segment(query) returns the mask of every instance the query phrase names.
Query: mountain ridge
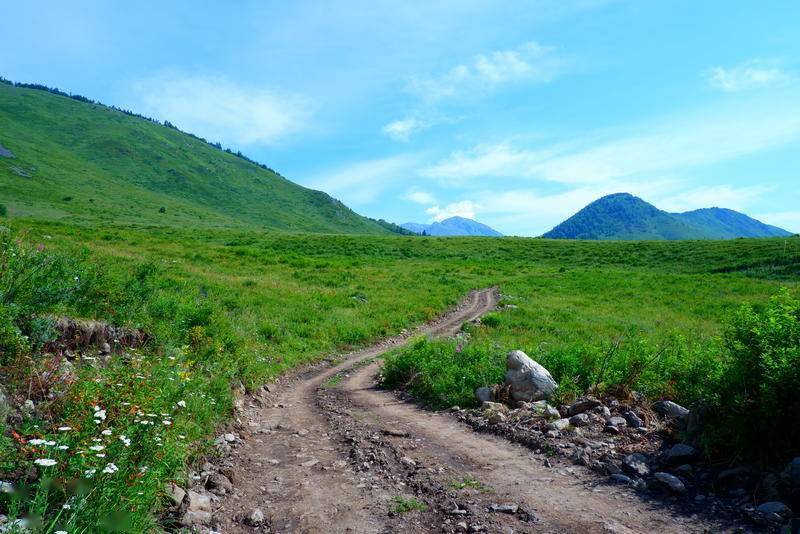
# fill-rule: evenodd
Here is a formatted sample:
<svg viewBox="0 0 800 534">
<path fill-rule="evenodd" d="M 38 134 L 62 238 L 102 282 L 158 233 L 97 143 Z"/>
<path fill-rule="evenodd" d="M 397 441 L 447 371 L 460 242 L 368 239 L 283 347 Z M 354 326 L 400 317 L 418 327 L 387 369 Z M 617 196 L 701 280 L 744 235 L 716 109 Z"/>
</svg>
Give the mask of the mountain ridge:
<svg viewBox="0 0 800 534">
<path fill-rule="evenodd" d="M 418 234 L 423 234 L 434 236 L 473 236 L 500 237 L 503 235 L 489 226 L 469 218 L 455 216 L 429 224 L 423 224 L 410 222 L 401 224 L 400 227 Z"/>
<path fill-rule="evenodd" d="M 763 223 L 744 214 L 725 208 L 704 208 L 681 213 L 668 213 L 629 193 L 615 193 L 595 200 L 542 236 L 546 238 L 562 239 L 613 240 L 669 240 L 692 239 L 730 239 L 740 237 L 780 237 L 793 235 L 786 230 Z"/>
</svg>

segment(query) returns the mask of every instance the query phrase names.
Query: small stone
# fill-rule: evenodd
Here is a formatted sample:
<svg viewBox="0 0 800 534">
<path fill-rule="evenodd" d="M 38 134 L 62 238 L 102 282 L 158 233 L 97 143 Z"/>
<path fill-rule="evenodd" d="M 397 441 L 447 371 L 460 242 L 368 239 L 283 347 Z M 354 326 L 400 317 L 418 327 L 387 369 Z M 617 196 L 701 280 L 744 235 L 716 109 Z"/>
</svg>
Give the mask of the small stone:
<svg viewBox="0 0 800 534">
<path fill-rule="evenodd" d="M 627 426 L 627 421 L 624 417 L 614 416 L 616 417 L 611 417 L 607 419 L 607 426 L 613 426 L 618 428 Z"/>
<path fill-rule="evenodd" d="M 300 464 L 302 467 L 306 467 L 309 468 L 314 466 L 318 464 L 320 460 L 314 459 L 312 459 L 307 461 Z"/>
<path fill-rule="evenodd" d="M 258 526 L 263 523 L 265 518 L 264 514 L 260 508 L 255 508 L 249 517 L 249 521 L 250 525 L 254 526 Z"/>
<path fill-rule="evenodd" d="M 619 473 L 614 473 L 616 474 L 612 474 L 610 478 L 616 482 L 628 485 L 633 485 L 634 481 L 629 477 L 623 474 Z"/>
<path fill-rule="evenodd" d="M 588 414 L 584 413 L 580 413 L 580 414 L 572 416 L 569 420 L 569 424 L 575 427 L 579 427 L 586 426 L 590 423 L 590 419 Z"/>
<path fill-rule="evenodd" d="M 186 512 L 181 520 L 182 525 L 189 528 L 207 525 L 211 522 L 212 517 L 210 512 L 204 511 L 194 511 L 190 510 Z"/>
<path fill-rule="evenodd" d="M 600 401 L 594 398 L 590 397 L 586 397 L 575 402 L 570 405 L 567 410 L 568 415 L 572 416 L 586 412 L 591 410 L 601 405 Z"/>
<path fill-rule="evenodd" d="M 170 498 L 175 506 L 180 506 L 184 499 L 186 495 L 186 491 L 179 486 L 174 483 L 167 483 L 165 490 L 167 494 Z"/>
<path fill-rule="evenodd" d="M 489 423 L 496 424 L 506 422 L 507 418 L 505 414 L 501 412 L 493 411 L 489 410 L 487 415 L 487 419 Z"/>
<path fill-rule="evenodd" d="M 416 467 L 416 462 L 412 459 L 406 456 L 404 456 L 400 458 L 400 462 L 405 465 L 412 467 Z"/>
<path fill-rule="evenodd" d="M 692 460 L 697 457 L 698 453 L 697 449 L 689 445 L 683 443 L 679 443 L 670 448 L 665 454 L 665 459 L 669 462 L 675 464 L 684 463 Z"/>
<path fill-rule="evenodd" d="M 653 406 L 655 411 L 662 415 L 673 419 L 684 424 L 689 416 L 689 410 L 669 400 L 657 401 Z"/>
<path fill-rule="evenodd" d="M 467 532 L 468 530 L 468 526 L 466 522 L 460 522 L 456 524 L 457 528 L 464 532 Z"/>
<path fill-rule="evenodd" d="M 610 425 L 606 425 L 603 430 L 603 432 L 613 435 L 617 435 L 621 432 L 619 428 L 616 426 Z"/>
<path fill-rule="evenodd" d="M 493 512 L 502 513 L 513 514 L 517 513 L 519 508 L 517 504 L 511 503 L 505 503 L 501 504 L 492 504 L 489 509 Z"/>
<path fill-rule="evenodd" d="M 106 342 L 105 342 L 101 344 L 100 349 L 100 353 L 103 355 L 107 355 L 111 353 L 111 346 Z"/>
<path fill-rule="evenodd" d="M 475 390 L 475 396 L 478 401 L 482 403 L 485 402 L 492 401 L 492 389 L 484 386 L 485 387 L 480 387 Z"/>
<path fill-rule="evenodd" d="M 650 473 L 648 458 L 644 455 L 640 453 L 634 453 L 625 457 L 622 462 L 622 469 L 631 476 L 642 477 L 647 477 Z"/>
<path fill-rule="evenodd" d="M 677 494 L 683 494 L 687 492 L 687 489 L 683 482 L 677 477 L 668 473 L 658 472 L 654 474 L 654 479 L 666 487 L 671 491 Z"/>
<path fill-rule="evenodd" d="M 691 476 L 694 471 L 692 465 L 688 464 L 682 464 L 673 470 L 674 474 L 682 476 Z"/>
<path fill-rule="evenodd" d="M 557 419 L 561 418 L 559 411 L 545 400 L 530 403 L 526 403 L 526 407 L 532 411 L 537 415 L 543 416 L 549 419 Z"/>
<path fill-rule="evenodd" d="M 633 428 L 639 428 L 645 426 L 642 420 L 635 412 L 631 411 L 626 411 L 623 415 L 627 422 L 627 424 Z"/>
<path fill-rule="evenodd" d="M 230 480 L 224 475 L 220 473 L 213 473 L 208 479 L 205 486 L 217 495 L 224 495 L 233 491 L 233 486 Z"/>
<path fill-rule="evenodd" d="M 791 509 L 784 503 L 777 501 L 772 501 L 761 504 L 756 510 L 768 517 L 773 515 L 778 516 L 781 520 L 790 518 L 793 514 Z"/>
<path fill-rule="evenodd" d="M 562 418 L 551 422 L 547 425 L 547 429 L 553 431 L 560 431 L 565 429 L 570 426 L 570 420 Z"/>
<path fill-rule="evenodd" d="M 229 443 L 235 443 L 237 438 L 236 438 L 235 434 L 231 433 L 227 433 L 223 435 L 224 440 Z"/>
<path fill-rule="evenodd" d="M 509 411 L 509 407 L 504 404 L 495 402 L 488 401 L 484 401 L 481 407 L 485 410 L 490 410 L 498 412 L 505 413 Z"/>
</svg>

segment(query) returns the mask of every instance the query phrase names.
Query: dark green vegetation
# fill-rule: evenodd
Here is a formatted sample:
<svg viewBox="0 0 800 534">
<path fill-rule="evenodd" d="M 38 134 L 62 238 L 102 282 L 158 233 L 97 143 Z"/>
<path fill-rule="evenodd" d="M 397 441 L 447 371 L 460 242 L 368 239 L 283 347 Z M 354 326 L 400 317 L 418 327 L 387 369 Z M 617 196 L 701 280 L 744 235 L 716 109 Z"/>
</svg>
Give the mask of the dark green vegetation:
<svg viewBox="0 0 800 534">
<path fill-rule="evenodd" d="M 428 507 L 425 503 L 415 498 L 407 498 L 400 496 L 393 497 L 391 511 L 396 514 L 402 514 L 413 511 L 427 511 Z"/>
<path fill-rule="evenodd" d="M 542 237 L 558 239 L 623 240 L 645 240 L 728 239 L 740 237 L 785 237 L 791 234 L 779 228 L 762 223 L 743 214 L 728 209 L 710 208 L 681 213 L 667 213 L 638 198 L 626 193 L 618 193 L 601 198 L 591 203 L 577 213 L 548 232 Z"/>
<path fill-rule="evenodd" d="M 795 288 L 800 266 L 800 242 L 796 239 L 701 242 L 605 243 L 516 239 L 385 237 L 271 234 L 251 230 L 99 227 L 27 220 L 12 223 L 26 232 L 6 239 L 3 254 L 11 268 L 1 272 L 2 383 L 16 407 L 30 396 L 37 408 L 3 430 L 0 467 L 4 478 L 28 488 L 29 494 L 0 495 L 0 511 L 14 515 L 44 516 L 53 529 L 93 531 L 122 512 L 134 531 L 148 530 L 163 498 L 163 482 L 184 477 L 183 462 L 207 452 L 214 425 L 230 415 L 233 383 L 253 387 L 292 367 L 359 346 L 433 318 L 472 288 L 500 284 L 506 302 L 517 306 L 489 316 L 481 327 L 470 327 L 472 337 L 459 354 L 449 342 L 430 344 L 440 356 L 427 372 L 435 383 L 437 370 L 460 366 L 437 395 L 470 395 L 474 383 L 494 378 L 508 348 L 521 348 L 550 367 L 560 377 L 575 377 L 573 392 L 594 382 L 580 367 L 594 362 L 620 339 L 619 351 L 602 382 L 613 385 L 627 369 L 621 357 L 637 363 L 657 347 L 672 346 L 631 385 L 655 393 L 698 398 L 706 386 L 694 380 L 696 368 L 720 372 L 717 355 L 696 350 L 723 333 L 722 322 L 742 304 L 764 305 L 783 285 Z M 54 338 L 53 316 L 90 317 L 150 333 L 149 344 L 137 351 L 120 350 L 108 365 L 77 359 L 65 374 L 62 354 L 39 350 Z M 55 466 L 36 466 L 36 459 L 56 459 Z M 95 406 L 105 411 L 106 419 L 95 419 Z M 29 444 L 31 439 L 57 443 L 53 446 Z M 23 279 L 25 290 L 7 290 Z M 127 448 L 122 436 L 138 444 Z"/>
<path fill-rule="evenodd" d="M 398 228 L 361 217 L 327 194 L 298 186 L 270 170 L 175 129 L 98 104 L 45 91 L 0 83 L 0 144 L 14 153 L 14 158 L 0 158 L 0 200 L 14 217 L 33 217 L 39 220 L 59 220 L 83 224 L 127 224 L 192 227 L 265 227 L 290 231 L 385 234 Z"/>
</svg>

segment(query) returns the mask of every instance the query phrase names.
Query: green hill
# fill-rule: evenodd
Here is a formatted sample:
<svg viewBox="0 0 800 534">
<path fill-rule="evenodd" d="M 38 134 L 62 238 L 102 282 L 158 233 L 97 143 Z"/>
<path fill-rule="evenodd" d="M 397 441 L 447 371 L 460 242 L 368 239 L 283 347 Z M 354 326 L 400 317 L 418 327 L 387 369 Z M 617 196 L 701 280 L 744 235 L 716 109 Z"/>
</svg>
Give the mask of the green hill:
<svg viewBox="0 0 800 534">
<path fill-rule="evenodd" d="M 70 97 L 43 90 L 16 86 L 0 82 L 0 201 L 14 217 L 60 220 L 73 223 L 111 223 L 193 227 L 264 227 L 283 230 L 328 233 L 390 234 L 393 228 L 361 216 L 325 193 L 304 188 L 253 162 L 171 127 L 78 97 Z"/>
<path fill-rule="evenodd" d="M 618 193 L 603 197 L 591 203 L 544 235 L 544 238 L 565 239 L 614 240 L 670 240 L 693 239 L 728 239 L 740 237 L 782 237 L 792 235 L 787 231 L 768 225 L 732 210 L 717 208 L 702 209 L 684 213 L 668 213 L 628 193 Z"/>
</svg>

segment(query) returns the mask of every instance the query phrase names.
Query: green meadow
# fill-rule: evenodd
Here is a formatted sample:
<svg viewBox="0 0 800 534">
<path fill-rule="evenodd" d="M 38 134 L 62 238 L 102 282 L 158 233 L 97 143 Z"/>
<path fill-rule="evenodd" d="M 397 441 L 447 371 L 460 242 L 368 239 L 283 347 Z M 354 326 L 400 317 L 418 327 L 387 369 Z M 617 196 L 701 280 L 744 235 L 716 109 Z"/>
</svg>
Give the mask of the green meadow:
<svg viewBox="0 0 800 534">
<path fill-rule="evenodd" d="M 8 516 L 37 519 L 45 531 L 89 532 L 113 524 L 135 531 L 157 530 L 163 523 L 164 483 L 184 480 L 186 463 L 213 451 L 214 428 L 232 415 L 233 391 L 240 385 L 252 389 L 292 368 L 359 347 L 436 317 L 473 288 L 499 286 L 503 305 L 477 325 L 467 325 L 457 341 L 419 341 L 387 358 L 386 384 L 407 389 L 431 406 L 470 405 L 474 386 L 501 381 L 506 351 L 520 348 L 549 368 L 561 384 L 564 399 L 591 389 L 608 391 L 622 387 L 688 403 L 715 396 L 732 356 L 725 340 L 747 305 L 755 317 L 776 298 L 789 301 L 796 296 L 800 271 L 800 239 L 782 239 L 681 242 L 584 242 L 513 238 L 437 238 L 292 234 L 242 229 L 201 229 L 70 224 L 29 219 L 6 220 L 0 264 L 2 371 L 7 395 L 15 400 L 34 399 L 35 407 L 7 425 L 0 439 L 0 473 L 21 489 L 0 495 L 0 510 Z M 62 316 L 96 319 L 148 333 L 149 343 L 136 350 L 119 350 L 109 363 L 76 358 L 66 365 L 64 355 L 41 351 L 54 338 L 53 320 Z"/>
</svg>

